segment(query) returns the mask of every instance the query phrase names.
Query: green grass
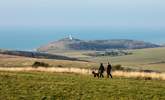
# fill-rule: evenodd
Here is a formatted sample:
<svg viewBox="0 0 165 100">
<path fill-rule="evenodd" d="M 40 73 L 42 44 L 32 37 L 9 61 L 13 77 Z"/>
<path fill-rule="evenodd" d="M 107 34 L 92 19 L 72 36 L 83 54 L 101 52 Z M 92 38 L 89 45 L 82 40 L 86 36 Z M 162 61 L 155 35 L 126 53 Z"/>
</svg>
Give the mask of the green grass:
<svg viewBox="0 0 165 100">
<path fill-rule="evenodd" d="M 132 68 L 143 69 L 154 70 L 158 71 L 165 72 L 165 63 L 158 63 L 164 61 L 165 61 L 165 48 L 153 48 L 149 49 L 144 49 L 132 50 L 133 54 L 131 55 L 120 56 L 114 57 L 107 56 L 105 57 L 94 57 L 96 58 L 92 57 L 87 59 L 94 62 L 100 62 L 107 63 L 109 61 L 113 64 L 120 64 L 124 66 L 130 66 Z"/>
<path fill-rule="evenodd" d="M 0 72 L 0 100 L 57 100 L 108 100 L 106 99 L 113 100 L 165 100 L 165 84 L 164 86 L 165 81 L 155 80 L 147 80 L 129 79 L 125 78 L 103 79 L 96 79 L 91 76 L 79 75 L 75 74 L 59 73 L 53 73 L 31 72 Z"/>
<path fill-rule="evenodd" d="M 165 63 L 158 63 L 164 61 L 165 61 L 165 48 L 164 47 L 160 48 L 156 48 L 142 49 L 133 50 L 129 50 L 129 52 L 133 52 L 133 54 L 132 55 L 128 55 L 113 57 L 109 56 L 101 57 L 92 57 L 84 55 L 86 53 L 91 53 L 96 51 L 68 51 L 64 52 L 64 51 L 58 52 L 56 53 L 60 55 L 60 54 L 71 57 L 76 57 L 80 59 L 87 60 L 98 63 L 106 63 L 109 61 L 113 64 L 115 65 L 118 64 L 132 68 L 144 70 L 153 70 L 158 71 L 165 72 Z"/>
</svg>

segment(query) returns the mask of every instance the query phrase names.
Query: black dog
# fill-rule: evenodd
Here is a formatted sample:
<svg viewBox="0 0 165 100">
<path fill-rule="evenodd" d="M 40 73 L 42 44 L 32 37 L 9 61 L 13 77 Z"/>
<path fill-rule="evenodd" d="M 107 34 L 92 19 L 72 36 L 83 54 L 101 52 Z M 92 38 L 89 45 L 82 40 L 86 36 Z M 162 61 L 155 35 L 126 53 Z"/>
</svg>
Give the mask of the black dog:
<svg viewBox="0 0 165 100">
<path fill-rule="evenodd" d="M 94 77 L 98 77 L 99 79 L 99 73 L 97 73 L 94 71 L 92 71 L 92 75 L 93 73 Z"/>
</svg>

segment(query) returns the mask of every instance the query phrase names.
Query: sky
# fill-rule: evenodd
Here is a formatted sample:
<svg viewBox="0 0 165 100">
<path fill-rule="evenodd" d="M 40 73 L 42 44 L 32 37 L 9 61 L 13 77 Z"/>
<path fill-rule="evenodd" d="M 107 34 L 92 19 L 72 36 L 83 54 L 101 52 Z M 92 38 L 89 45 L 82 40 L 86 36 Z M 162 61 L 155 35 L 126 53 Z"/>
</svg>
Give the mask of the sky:
<svg viewBox="0 0 165 100">
<path fill-rule="evenodd" d="M 163 0 L 1 0 L 0 3 L 0 26 L 12 27 L 15 26 L 27 26 L 31 27 L 42 26 L 50 26 L 55 27 L 66 26 L 73 27 L 71 26 L 82 27 L 123 27 L 133 27 L 156 28 L 165 28 L 165 1 Z"/>
<path fill-rule="evenodd" d="M 90 39 L 90 38 L 94 39 L 105 38 L 109 37 L 112 38 L 122 38 L 135 39 L 140 39 L 145 40 L 144 36 L 145 37 L 150 34 L 152 35 L 151 39 L 146 39 L 146 41 L 151 41 L 159 43 L 165 43 L 165 39 L 163 38 L 165 35 L 165 1 L 163 0 L 0 0 L 0 48 L 5 46 L 9 47 L 15 45 L 11 43 L 6 44 L 7 39 L 4 39 L 4 37 L 12 37 L 14 36 L 21 39 L 26 36 L 30 36 L 28 38 L 35 36 L 39 36 L 44 42 L 52 41 L 52 36 L 54 36 L 54 39 L 58 39 L 68 34 L 74 34 L 80 38 L 86 39 Z M 18 39 L 11 38 L 10 40 L 17 41 Z M 88 34 L 94 35 L 89 38 Z M 47 37 L 45 41 L 42 36 Z M 25 42 L 31 41 L 30 40 Z"/>
</svg>

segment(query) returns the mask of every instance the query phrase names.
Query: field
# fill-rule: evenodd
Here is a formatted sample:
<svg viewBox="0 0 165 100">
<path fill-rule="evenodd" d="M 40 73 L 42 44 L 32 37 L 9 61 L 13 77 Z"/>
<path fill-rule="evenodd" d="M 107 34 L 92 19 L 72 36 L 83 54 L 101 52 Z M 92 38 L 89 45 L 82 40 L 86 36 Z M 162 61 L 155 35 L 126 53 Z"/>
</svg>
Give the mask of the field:
<svg viewBox="0 0 165 100">
<path fill-rule="evenodd" d="M 165 98 L 165 88 L 164 81 L 156 80 L 142 80 L 136 79 L 115 77 L 114 79 L 105 79 L 107 78 L 101 79 L 96 79 L 91 76 L 65 73 L 51 73 L 43 72 L 45 73 L 39 72 L 2 72 L 1 70 L 0 75 L 0 99 L 3 100 L 92 100 L 99 100 L 103 99 L 104 100 L 108 99 L 111 100 L 164 100 Z"/>
<path fill-rule="evenodd" d="M 100 99 L 107 100 L 165 100 L 165 87 L 164 83 L 165 78 L 165 74 L 157 73 L 130 72 L 114 71 L 112 73 L 114 77 L 113 79 L 106 79 L 108 78 L 101 79 L 93 78 L 89 69 L 98 68 L 100 62 L 106 63 L 110 60 L 113 65 L 117 64 L 121 64 L 122 66 L 131 68 L 136 69 L 144 69 L 165 72 L 165 48 L 156 48 L 152 49 L 148 49 L 132 50 L 133 54 L 129 55 L 113 57 L 95 57 L 85 56 L 84 53 L 91 52 L 93 51 L 88 51 L 74 52 L 76 51 L 62 53 L 65 55 L 73 57 L 76 57 L 80 59 L 88 60 L 91 62 L 74 61 L 64 60 L 42 59 L 31 58 L 15 56 L 5 55 L 0 54 L 0 100 L 102 100 Z M 37 68 L 31 68 L 32 64 L 37 61 L 48 63 L 50 66 L 50 68 L 41 67 Z M 56 73 L 63 69 L 65 69 L 64 73 Z M 23 68 L 20 72 L 18 68 Z M 10 72 L 10 68 L 14 69 Z M 72 69 L 74 73 L 67 73 L 72 72 Z M 1 70 L 8 69 L 5 71 Z"/>
<path fill-rule="evenodd" d="M 113 64 L 117 64 L 117 63 L 122 65 L 125 66 L 130 66 L 131 68 L 144 69 L 150 70 L 154 70 L 162 72 L 165 72 L 165 48 L 154 48 L 150 49 L 146 49 L 136 50 L 131 51 L 133 52 L 133 55 L 121 56 L 115 57 L 111 57 L 107 58 L 107 57 L 93 59 L 96 61 L 99 61 L 104 62 L 108 59 L 110 59 L 110 60 Z"/>
<path fill-rule="evenodd" d="M 35 61 L 38 61 L 47 63 L 52 67 L 70 67 L 85 68 L 94 68 L 98 67 L 98 64 L 97 63 L 89 62 L 75 61 L 63 60 L 47 59 L 42 59 L 30 58 L 26 57 L 12 56 L 0 54 L 0 67 L 28 67 L 32 66 Z"/>
<path fill-rule="evenodd" d="M 83 57 L 82 55 L 87 52 L 83 51 L 77 52 L 73 54 L 77 54 L 77 56 L 74 55 L 74 57 L 77 57 L 81 59 L 87 60 L 98 63 L 104 62 L 103 63 L 107 64 L 108 60 L 109 61 L 113 64 L 115 65 L 116 64 L 121 64 L 122 66 L 136 69 L 143 70 L 152 70 L 161 72 L 165 72 L 165 48 L 161 47 L 163 48 L 156 48 L 142 49 L 132 50 L 128 51 L 134 53 L 131 55 L 118 56 L 114 57 L 109 56 L 95 57 L 85 56 Z M 72 52 L 66 52 L 63 54 L 70 56 L 74 53 Z M 91 52 L 93 51 L 87 51 L 89 52 L 87 53 Z"/>
<path fill-rule="evenodd" d="M 22 58 L 18 57 L 14 56 L 15 57 L 6 57 L 6 58 L 0 55 L 0 61 L 1 59 L 0 66 L 1 67 L 22 67 L 31 66 L 34 62 L 35 61 L 42 61 L 48 63 L 54 67 L 59 67 L 57 66 L 65 67 L 69 67 L 88 68 L 98 68 L 99 64 L 100 63 L 102 62 L 106 64 L 109 60 L 113 65 L 120 64 L 125 67 L 141 70 L 152 70 L 161 72 L 165 72 L 165 48 L 153 48 L 149 49 L 145 49 L 131 50 L 130 52 L 134 53 L 131 55 L 118 56 L 114 57 L 109 56 L 97 57 L 91 57 L 83 54 L 87 53 L 91 53 L 94 51 L 69 51 L 67 52 L 59 51 L 54 54 L 59 54 L 71 57 L 75 57 L 83 60 L 87 60 L 91 62 L 72 61 L 62 60 L 57 60 L 39 59 L 30 58 L 20 57 Z"/>
</svg>

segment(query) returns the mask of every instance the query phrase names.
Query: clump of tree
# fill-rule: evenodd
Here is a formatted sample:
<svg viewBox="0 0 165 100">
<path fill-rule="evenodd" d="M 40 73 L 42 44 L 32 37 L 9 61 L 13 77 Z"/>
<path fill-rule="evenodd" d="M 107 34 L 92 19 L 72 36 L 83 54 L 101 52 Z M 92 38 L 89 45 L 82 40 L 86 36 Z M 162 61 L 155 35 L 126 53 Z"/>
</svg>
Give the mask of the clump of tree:
<svg viewBox="0 0 165 100">
<path fill-rule="evenodd" d="M 114 65 L 112 66 L 112 70 L 124 70 L 124 69 L 119 63 L 118 65 Z"/>
<path fill-rule="evenodd" d="M 113 56 L 111 57 L 118 56 L 130 55 L 134 54 L 133 53 L 129 51 L 123 50 L 112 50 L 108 51 L 102 51 L 91 53 L 85 54 L 85 55 L 98 57 L 99 56 Z"/>
<path fill-rule="evenodd" d="M 154 72 L 157 73 L 161 73 L 159 71 L 147 70 L 142 70 L 130 68 L 122 67 L 122 65 L 118 64 L 116 65 L 112 65 L 112 69 L 113 71 L 118 70 L 130 72 L 131 71 L 132 72 L 136 71 L 134 72 L 141 72 L 150 73 Z"/>
<path fill-rule="evenodd" d="M 33 63 L 32 67 L 36 68 L 39 67 L 49 67 L 50 65 L 48 63 L 40 62 L 37 61 Z"/>
<path fill-rule="evenodd" d="M 130 68 L 122 67 L 122 65 L 118 64 L 116 65 L 112 65 L 112 70 L 115 70 L 113 71 L 117 70 L 128 71 L 128 72 L 131 71 L 137 71 L 137 70 Z"/>
</svg>

